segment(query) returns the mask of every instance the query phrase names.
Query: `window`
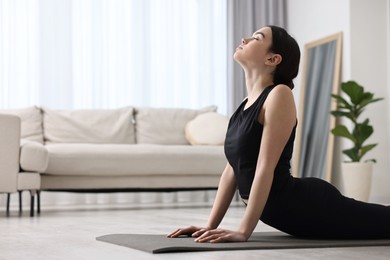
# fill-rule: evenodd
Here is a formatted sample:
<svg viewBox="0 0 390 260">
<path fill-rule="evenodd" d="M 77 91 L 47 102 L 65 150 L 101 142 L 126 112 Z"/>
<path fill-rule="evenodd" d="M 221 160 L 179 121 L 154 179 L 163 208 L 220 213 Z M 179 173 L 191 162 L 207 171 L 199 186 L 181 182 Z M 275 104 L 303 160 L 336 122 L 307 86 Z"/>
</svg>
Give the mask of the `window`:
<svg viewBox="0 0 390 260">
<path fill-rule="evenodd" d="M 210 105 L 218 105 L 219 111 L 226 114 L 227 92 L 226 61 L 227 57 L 226 12 L 226 0 L 82 0 L 39 0 L 4 0 L 0 2 L 1 7 L 0 70 L 0 107 L 23 107 L 33 105 L 48 106 L 52 108 L 78 109 L 83 108 L 113 108 L 125 106 L 176 107 L 197 108 Z"/>
</svg>

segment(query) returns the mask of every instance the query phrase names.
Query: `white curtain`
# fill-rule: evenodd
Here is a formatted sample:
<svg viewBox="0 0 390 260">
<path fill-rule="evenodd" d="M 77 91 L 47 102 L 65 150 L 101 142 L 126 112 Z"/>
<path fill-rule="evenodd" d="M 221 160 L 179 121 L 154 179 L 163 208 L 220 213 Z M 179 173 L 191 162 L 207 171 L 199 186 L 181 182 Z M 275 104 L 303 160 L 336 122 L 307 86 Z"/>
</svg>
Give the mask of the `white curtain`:
<svg viewBox="0 0 390 260">
<path fill-rule="evenodd" d="M 0 0 L 0 108 L 21 107 L 36 103 L 39 99 L 40 94 L 39 81 L 39 39 L 38 0 L 16 0 L 12 1 L 6 0 Z"/>
<path fill-rule="evenodd" d="M 62 109 L 97 108 L 113 108 L 131 105 L 137 106 L 197 108 L 210 105 L 217 105 L 220 112 L 225 113 L 227 109 L 226 0 L 46 0 L 1 0 L 0 77 L 1 108 L 20 107 L 39 105 Z"/>
<path fill-rule="evenodd" d="M 56 109 L 113 108 L 124 106 L 173 107 L 198 108 L 210 105 L 217 105 L 219 112 L 227 114 L 227 60 L 226 0 L 15 0 L 0 0 L 0 108 L 20 108 L 34 105 L 50 107 Z M 49 193 L 43 192 L 42 197 L 42 206 L 55 205 L 64 205 L 143 201 L 157 201 L 175 199 L 163 194 L 77 194 Z M 182 194 L 180 198 L 204 199 L 204 195 L 195 192 Z M 17 206 L 16 194 L 12 200 L 12 205 Z M 28 204 L 29 200 L 26 192 L 24 202 Z M 3 196 L 0 197 L 0 204 L 4 204 Z"/>
</svg>

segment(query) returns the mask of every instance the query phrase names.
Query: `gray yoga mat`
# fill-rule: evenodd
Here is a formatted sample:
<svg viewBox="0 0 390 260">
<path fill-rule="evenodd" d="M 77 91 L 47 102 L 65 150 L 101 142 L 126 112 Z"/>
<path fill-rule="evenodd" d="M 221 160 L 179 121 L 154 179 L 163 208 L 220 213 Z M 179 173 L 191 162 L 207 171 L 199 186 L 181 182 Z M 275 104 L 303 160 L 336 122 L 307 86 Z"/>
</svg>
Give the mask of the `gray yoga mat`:
<svg viewBox="0 0 390 260">
<path fill-rule="evenodd" d="M 205 251 L 230 250 L 251 250 L 274 249 L 288 249 L 311 248 L 349 247 L 374 246 L 390 246 L 390 239 L 366 240 L 330 240 L 308 239 L 303 239 L 290 236 L 280 232 L 255 232 L 247 242 L 223 243 L 198 243 L 194 242 L 194 238 L 189 237 L 171 238 L 167 238 L 166 235 L 129 234 L 111 234 L 98 237 L 96 239 L 101 241 L 144 251 L 151 253 L 162 253 L 182 252 Z"/>
</svg>

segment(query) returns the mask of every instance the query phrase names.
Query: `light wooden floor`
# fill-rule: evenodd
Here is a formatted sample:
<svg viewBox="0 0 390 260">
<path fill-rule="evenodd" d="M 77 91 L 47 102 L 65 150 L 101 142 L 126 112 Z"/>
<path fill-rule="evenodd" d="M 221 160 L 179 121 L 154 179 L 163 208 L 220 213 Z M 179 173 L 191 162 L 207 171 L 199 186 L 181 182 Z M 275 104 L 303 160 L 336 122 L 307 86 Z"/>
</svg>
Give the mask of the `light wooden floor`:
<svg viewBox="0 0 390 260">
<path fill-rule="evenodd" d="M 279 259 L 390 259 L 390 247 L 376 247 L 313 249 L 281 250 L 261 250 L 205 252 L 165 254 L 154 255 L 140 251 L 96 241 L 94 237 L 112 233 L 132 233 L 165 234 L 176 228 L 189 225 L 204 225 L 210 211 L 210 203 L 204 202 L 165 202 L 161 203 L 154 203 L 125 205 L 81 206 L 76 207 L 44 208 L 40 216 L 29 218 L 27 207 L 21 217 L 15 208 L 10 217 L 6 217 L 3 207 L 0 212 L 0 260 L 11 259 L 105 259 L 167 259 L 172 260 L 181 259 Z M 230 229 L 236 228 L 245 209 L 238 202 L 234 202 L 221 226 Z M 272 231 L 274 230 L 260 222 L 255 231 Z"/>
</svg>

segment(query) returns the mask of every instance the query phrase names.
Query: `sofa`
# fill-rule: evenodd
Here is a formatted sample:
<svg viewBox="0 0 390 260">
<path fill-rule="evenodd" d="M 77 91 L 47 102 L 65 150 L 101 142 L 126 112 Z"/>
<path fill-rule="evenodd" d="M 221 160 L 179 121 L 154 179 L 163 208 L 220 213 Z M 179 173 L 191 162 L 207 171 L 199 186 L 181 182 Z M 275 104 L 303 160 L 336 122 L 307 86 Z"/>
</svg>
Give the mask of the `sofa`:
<svg viewBox="0 0 390 260">
<path fill-rule="evenodd" d="M 205 190 L 217 188 L 220 175 L 227 163 L 222 149 L 228 121 L 227 117 L 218 113 L 215 106 L 206 107 L 201 109 L 126 107 L 115 109 L 58 110 L 35 106 L 30 108 L 0 110 L 0 124 L 3 129 L 0 140 L 0 154 L 8 154 L 0 158 L 0 192 L 10 193 L 23 190 L 30 190 L 34 196 L 36 190 L 38 195 L 38 211 L 40 210 L 39 191 L 98 192 Z M 15 180 L 24 174 L 36 178 L 35 185 L 18 187 Z M 2 167 L 12 161 L 13 167 Z M 13 142 L 8 141 L 12 134 Z M 8 123 L 11 117 L 14 123 Z"/>
</svg>

